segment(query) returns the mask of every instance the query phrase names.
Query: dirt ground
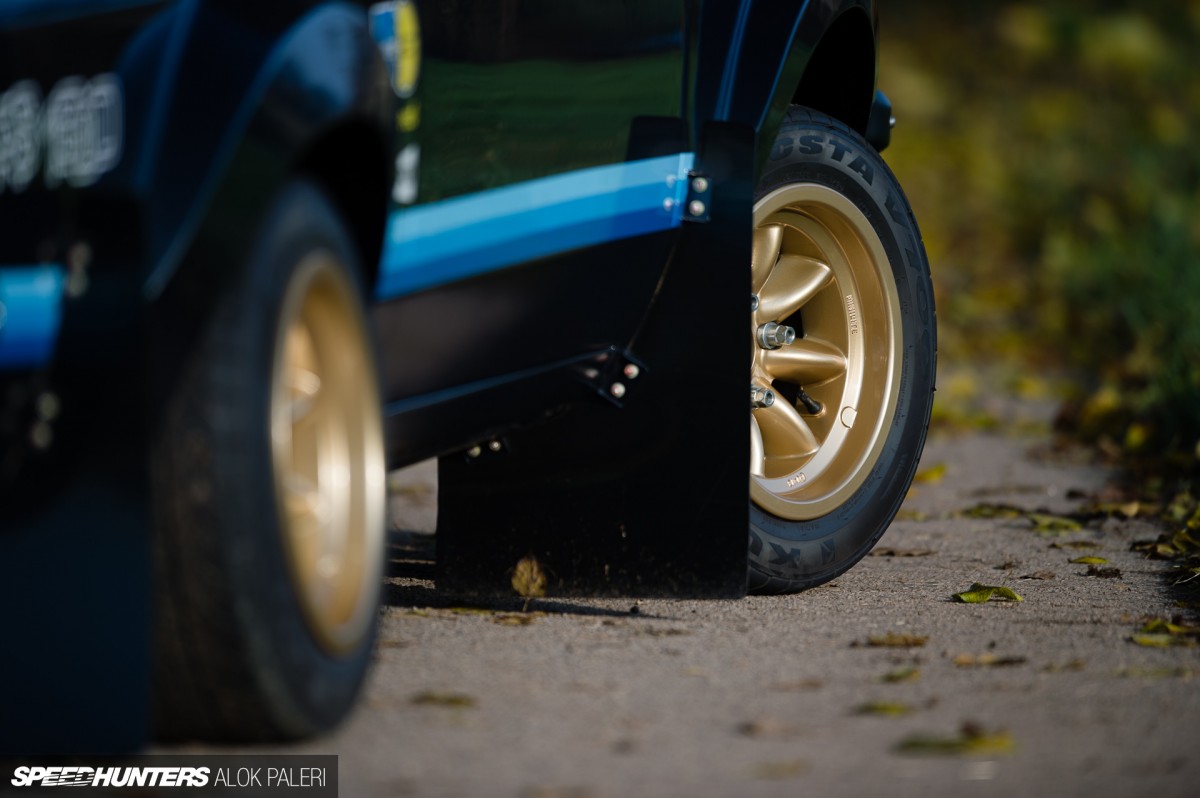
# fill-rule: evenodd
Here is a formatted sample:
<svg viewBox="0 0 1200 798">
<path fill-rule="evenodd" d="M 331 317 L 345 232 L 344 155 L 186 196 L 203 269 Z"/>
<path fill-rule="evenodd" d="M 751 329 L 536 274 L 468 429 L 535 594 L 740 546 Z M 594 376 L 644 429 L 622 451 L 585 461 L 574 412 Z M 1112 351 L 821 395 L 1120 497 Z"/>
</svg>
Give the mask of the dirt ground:
<svg viewBox="0 0 1200 798">
<path fill-rule="evenodd" d="M 358 711 L 335 735 L 290 750 L 339 754 L 342 796 L 493 796 L 595 798 L 606 796 L 1144 796 L 1200 795 L 1200 658 L 1195 647 L 1145 647 L 1132 641 L 1148 620 L 1184 616 L 1163 562 L 1147 560 L 1129 546 L 1160 531 L 1138 515 L 1095 518 L 1078 527 L 1051 516 L 1080 511 L 1112 475 L 1078 456 L 1051 452 L 1042 417 L 1017 414 L 1003 420 L 1002 432 L 933 436 L 922 461 L 922 479 L 873 555 L 831 584 L 794 596 L 721 601 L 539 600 L 523 613 L 520 601 L 468 608 L 439 593 L 418 564 L 403 567 L 390 579 L 377 660 Z M 394 478 L 401 527 L 430 527 L 435 490 L 428 467 Z M 976 583 L 1010 588 L 1024 600 L 967 604 L 950 597 Z M 428 538 L 404 534 L 396 539 L 419 548 Z M 1070 563 L 1080 556 L 1101 557 L 1104 564 Z"/>
</svg>

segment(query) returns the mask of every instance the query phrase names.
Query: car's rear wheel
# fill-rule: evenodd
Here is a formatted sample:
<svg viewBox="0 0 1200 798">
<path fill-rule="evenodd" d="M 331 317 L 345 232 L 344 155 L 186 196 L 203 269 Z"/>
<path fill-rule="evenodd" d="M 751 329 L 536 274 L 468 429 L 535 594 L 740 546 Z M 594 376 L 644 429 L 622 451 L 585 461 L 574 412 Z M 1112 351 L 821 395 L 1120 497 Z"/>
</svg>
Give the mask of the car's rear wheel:
<svg viewBox="0 0 1200 798">
<path fill-rule="evenodd" d="M 155 733 L 160 739 L 263 740 L 299 738 L 330 728 L 352 707 L 368 663 L 376 631 L 384 555 L 386 488 L 377 367 L 364 313 L 356 251 L 331 203 L 314 184 L 296 181 L 281 191 L 266 216 L 236 284 L 221 301 L 171 397 L 155 444 L 156 568 Z"/>
<path fill-rule="evenodd" d="M 759 187 L 755 203 L 752 269 L 751 463 L 750 590 L 758 592 L 790 592 L 821 584 L 839 575 L 864 556 L 889 526 L 911 482 L 927 430 L 934 382 L 935 330 L 932 289 L 921 237 L 901 189 L 882 159 L 857 133 L 824 115 L 794 107 L 785 119 Z"/>
</svg>

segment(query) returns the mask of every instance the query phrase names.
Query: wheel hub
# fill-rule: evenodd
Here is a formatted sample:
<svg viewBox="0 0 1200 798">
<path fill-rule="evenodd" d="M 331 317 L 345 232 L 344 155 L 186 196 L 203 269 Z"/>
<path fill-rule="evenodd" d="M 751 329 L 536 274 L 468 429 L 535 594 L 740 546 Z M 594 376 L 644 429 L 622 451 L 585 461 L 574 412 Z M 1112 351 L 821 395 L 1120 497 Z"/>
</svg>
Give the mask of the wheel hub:
<svg viewBox="0 0 1200 798">
<path fill-rule="evenodd" d="M 380 406 L 368 342 L 353 288 L 331 255 L 319 252 L 304 259 L 284 298 L 276 350 L 271 399 L 271 433 L 276 487 L 282 532 L 293 581 L 307 622 L 322 647 L 334 654 L 353 650 L 370 628 L 378 583 L 382 575 L 382 536 L 385 523 L 386 492 Z"/>
<path fill-rule="evenodd" d="M 816 518 L 840 506 L 864 481 L 878 458 L 895 411 L 902 351 L 898 295 L 882 243 L 864 214 L 845 196 L 819 184 L 793 184 L 773 191 L 756 203 L 752 259 L 751 496 L 755 504 L 789 521 Z M 755 389 L 778 397 L 772 402 L 755 401 Z"/>
</svg>

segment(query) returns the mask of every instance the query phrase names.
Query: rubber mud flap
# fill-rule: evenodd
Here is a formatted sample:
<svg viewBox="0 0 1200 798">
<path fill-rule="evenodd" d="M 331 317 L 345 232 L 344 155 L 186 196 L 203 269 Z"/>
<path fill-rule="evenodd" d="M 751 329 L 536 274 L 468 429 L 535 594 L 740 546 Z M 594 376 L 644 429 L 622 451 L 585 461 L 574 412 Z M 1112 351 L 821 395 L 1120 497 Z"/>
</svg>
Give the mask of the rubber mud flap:
<svg viewBox="0 0 1200 798">
<path fill-rule="evenodd" d="M 746 432 L 746 306 L 748 302 L 753 180 L 753 130 L 744 126 L 708 123 L 695 167 L 713 185 L 707 223 L 683 223 L 679 244 L 642 329 L 625 352 L 614 351 L 613 363 L 639 364 L 635 380 L 613 375 L 627 389 L 618 407 L 597 397 L 573 406 L 555 420 L 506 438 L 503 456 L 444 457 L 439 464 L 438 589 L 462 595 L 512 596 L 511 576 L 518 561 L 532 554 L 546 571 L 549 595 L 591 595 L 739 597 L 746 591 L 749 441 Z"/>
</svg>

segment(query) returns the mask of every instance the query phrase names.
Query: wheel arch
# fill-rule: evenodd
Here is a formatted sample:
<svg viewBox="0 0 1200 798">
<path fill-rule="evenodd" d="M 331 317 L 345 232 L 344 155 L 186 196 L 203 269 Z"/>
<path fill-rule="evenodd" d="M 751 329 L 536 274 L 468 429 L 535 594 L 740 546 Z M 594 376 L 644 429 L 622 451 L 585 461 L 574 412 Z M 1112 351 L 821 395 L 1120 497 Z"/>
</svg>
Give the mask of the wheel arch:
<svg viewBox="0 0 1200 798">
<path fill-rule="evenodd" d="M 874 94 L 877 67 L 875 34 L 872 22 L 862 7 L 850 7 L 835 19 L 808 59 L 800 80 L 791 96 L 791 103 L 817 110 L 843 122 L 856 131 L 865 135 Z"/>
<path fill-rule="evenodd" d="M 787 0 L 769 4 L 744 1 L 738 3 L 705 5 L 700 23 L 696 120 L 715 119 L 751 125 L 757 133 L 757 162 L 760 170 L 765 161 L 788 106 L 802 104 L 836 118 L 862 134 L 866 132 L 873 104 L 877 62 L 877 12 L 874 0 L 833 0 L 821 3 Z"/>
<path fill-rule="evenodd" d="M 390 152 L 395 132 L 394 98 L 386 68 L 360 10 L 341 3 L 317 3 L 305 13 L 270 32 L 270 39 L 237 65 L 224 84 L 219 126 L 196 112 L 200 104 L 173 101 L 162 119 L 158 158 L 147 170 L 145 278 L 142 287 L 149 327 L 154 330 L 150 356 L 157 365 L 156 391 L 166 391 L 175 382 L 177 365 L 192 348 L 218 299 L 237 276 L 263 215 L 278 190 L 296 177 L 309 177 L 326 190 L 340 212 L 370 272 L 382 247 L 394 161 Z M 215 68 L 210 45 L 219 20 L 203 9 L 187 26 L 186 56 L 169 79 L 173 99 L 200 95 L 211 82 L 209 72 Z M 374 273 L 368 273 L 362 281 L 369 291 Z"/>
<path fill-rule="evenodd" d="M 384 241 L 391 176 L 389 147 L 377 127 L 360 118 L 347 121 L 324 134 L 301 154 L 295 165 L 296 173 L 311 179 L 321 187 L 333 203 L 350 232 L 358 251 L 363 269 L 362 284 L 368 292 L 374 285 Z"/>
</svg>

